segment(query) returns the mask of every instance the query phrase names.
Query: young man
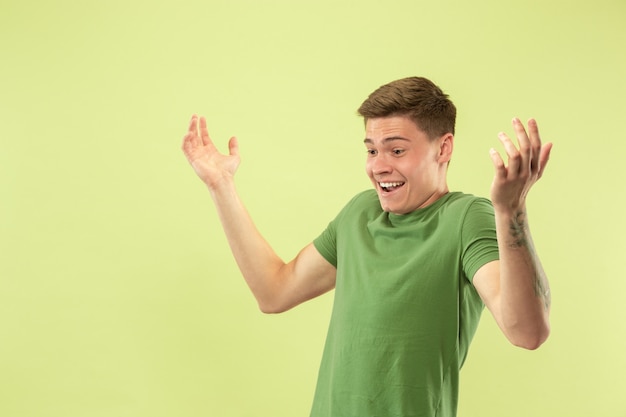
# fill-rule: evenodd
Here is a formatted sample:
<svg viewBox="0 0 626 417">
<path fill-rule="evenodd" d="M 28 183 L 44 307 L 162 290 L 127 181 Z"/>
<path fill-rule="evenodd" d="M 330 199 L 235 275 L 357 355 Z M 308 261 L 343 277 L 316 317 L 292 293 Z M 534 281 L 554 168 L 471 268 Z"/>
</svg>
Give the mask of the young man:
<svg viewBox="0 0 626 417">
<path fill-rule="evenodd" d="M 495 170 L 490 201 L 447 189 L 446 175 L 454 144 L 455 106 L 437 86 L 423 77 L 410 77 L 384 85 L 371 94 L 358 110 L 365 120 L 366 171 L 374 187 L 355 196 L 315 241 L 304 248 L 290 263 L 283 262 L 256 229 L 236 192 L 233 177 L 239 164 L 237 141 L 231 137 L 228 156 L 218 152 L 208 135 L 205 119 L 193 116 L 182 146 L 186 157 L 211 194 L 236 260 L 263 313 L 279 313 L 335 288 L 335 300 L 311 415 L 315 417 L 422 416 L 456 416 L 459 374 L 484 305 L 488 307 L 506 337 L 517 346 L 535 350 L 548 338 L 550 301 L 548 283 L 534 248 L 526 219 L 526 197 L 530 188 L 542 176 L 552 145 L 542 145 L 535 120 L 529 120 L 527 131 L 518 119 L 512 120 L 519 148 L 503 132 L 499 136 L 508 157 L 507 166 L 496 151 L 490 151 Z"/>
</svg>

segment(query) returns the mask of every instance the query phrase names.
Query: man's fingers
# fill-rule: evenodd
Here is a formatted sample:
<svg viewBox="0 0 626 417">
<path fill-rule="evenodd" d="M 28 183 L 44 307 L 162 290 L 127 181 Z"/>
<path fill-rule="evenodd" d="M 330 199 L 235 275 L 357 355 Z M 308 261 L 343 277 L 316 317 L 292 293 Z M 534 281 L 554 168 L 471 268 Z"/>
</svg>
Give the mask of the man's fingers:
<svg viewBox="0 0 626 417">
<path fill-rule="evenodd" d="M 183 137 L 183 149 L 187 148 L 193 145 L 197 145 L 199 141 L 198 134 L 198 123 L 197 116 L 194 114 L 191 118 L 189 125 L 187 134 Z"/>
<path fill-rule="evenodd" d="M 207 145 L 211 144 L 211 141 L 208 132 L 206 120 L 204 117 L 200 117 L 199 121 L 200 127 L 200 134 L 202 141 L 203 145 Z"/>
<path fill-rule="evenodd" d="M 506 179 L 507 174 L 507 170 L 503 160 L 499 154 L 493 147 L 490 151 L 490 156 L 494 165 L 495 171 L 495 177 L 498 179 Z"/>
<path fill-rule="evenodd" d="M 532 153 L 531 162 L 531 171 L 536 172 L 541 168 L 540 154 L 542 150 L 542 145 L 537 123 L 535 119 L 532 118 L 528 120 L 528 126 L 529 140 L 531 148 Z"/>
<path fill-rule="evenodd" d="M 534 156 L 532 147 L 531 142 L 524 126 L 520 120 L 516 117 L 512 120 L 512 124 L 518 141 L 519 147 L 519 153 L 521 157 L 520 165 L 520 169 L 523 171 L 529 171 L 533 163 L 532 161 Z M 535 164 L 536 167 L 536 161 Z"/>
<path fill-rule="evenodd" d="M 544 145 L 543 145 L 540 151 L 539 161 L 538 174 L 538 178 L 542 178 L 541 177 L 549 160 L 552 147 L 552 143 L 548 143 Z"/>
<path fill-rule="evenodd" d="M 229 141 L 229 154 L 232 156 L 237 156 L 239 155 L 239 151 L 238 142 L 236 137 L 231 137 Z"/>
<path fill-rule="evenodd" d="M 197 133 L 198 123 L 197 125 L 198 120 L 197 115 L 193 114 L 190 120 L 188 131 L 190 133 Z"/>
<path fill-rule="evenodd" d="M 538 125 L 535 119 L 532 118 L 528 120 L 528 126 L 529 138 L 531 142 L 535 145 L 538 144 L 536 143 L 541 144 L 541 141 L 539 133 Z"/>
<path fill-rule="evenodd" d="M 508 167 L 507 171 L 509 176 L 516 176 L 520 173 L 521 165 L 523 161 L 520 153 L 511 140 L 504 132 L 500 132 L 498 136 L 505 149 L 506 153 L 508 157 Z"/>
</svg>

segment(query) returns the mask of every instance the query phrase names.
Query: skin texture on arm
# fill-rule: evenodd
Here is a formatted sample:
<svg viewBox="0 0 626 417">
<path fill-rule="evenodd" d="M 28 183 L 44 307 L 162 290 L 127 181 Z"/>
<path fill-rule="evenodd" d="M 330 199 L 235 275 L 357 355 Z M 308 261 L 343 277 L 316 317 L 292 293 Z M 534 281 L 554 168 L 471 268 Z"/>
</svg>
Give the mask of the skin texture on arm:
<svg viewBox="0 0 626 417">
<path fill-rule="evenodd" d="M 198 176 L 206 185 L 214 202 L 226 236 L 236 261 L 261 310 L 266 313 L 276 313 L 285 311 L 301 303 L 324 293 L 334 288 L 336 271 L 334 267 L 322 257 L 312 244 L 307 245 L 290 263 L 285 263 L 275 252 L 258 231 L 237 193 L 234 181 L 234 175 L 240 163 L 237 140 L 233 137 L 229 142 L 229 155 L 224 155 L 219 152 L 209 137 L 205 119 L 194 115 L 191 120 L 188 131 L 184 137 L 182 147 L 184 154 Z"/>
<path fill-rule="evenodd" d="M 550 143 L 542 145 L 537 124 L 532 118 L 528 123 L 528 133 L 521 122 L 516 118 L 512 122 L 519 144 L 519 150 L 505 133 L 500 133 L 499 137 L 508 156 L 508 167 L 495 150 L 491 149 L 491 156 L 495 169 L 495 174 L 491 190 L 491 196 L 494 208 L 500 260 L 484 265 L 476 274 L 473 281 L 476 288 L 504 334 L 514 345 L 528 349 L 537 349 L 547 338 L 550 331 L 549 318 L 551 299 L 548 281 L 534 246 L 528 223 L 526 200 L 529 190 L 543 174 L 552 147 Z"/>
</svg>

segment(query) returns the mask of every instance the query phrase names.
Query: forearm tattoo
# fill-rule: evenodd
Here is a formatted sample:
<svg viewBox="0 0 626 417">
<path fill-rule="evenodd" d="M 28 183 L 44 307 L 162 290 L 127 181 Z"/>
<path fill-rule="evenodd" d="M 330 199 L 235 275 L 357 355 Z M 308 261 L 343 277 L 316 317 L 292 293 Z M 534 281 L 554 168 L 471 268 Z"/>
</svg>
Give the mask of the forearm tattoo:
<svg viewBox="0 0 626 417">
<path fill-rule="evenodd" d="M 509 246 L 512 248 L 528 247 L 527 235 L 526 230 L 525 211 L 518 211 L 514 216 L 509 226 L 510 233 L 510 237 Z M 528 248 L 531 250 L 533 248 Z"/>
<path fill-rule="evenodd" d="M 509 228 L 510 234 L 509 247 L 515 249 L 526 248 L 528 251 L 530 264 L 534 271 L 533 280 L 535 295 L 541 299 L 546 309 L 550 308 L 551 302 L 550 288 L 544 273 L 539 265 L 538 260 L 532 241 L 529 237 L 528 227 L 526 219 L 526 213 L 523 211 L 518 211 L 510 222 Z"/>
</svg>

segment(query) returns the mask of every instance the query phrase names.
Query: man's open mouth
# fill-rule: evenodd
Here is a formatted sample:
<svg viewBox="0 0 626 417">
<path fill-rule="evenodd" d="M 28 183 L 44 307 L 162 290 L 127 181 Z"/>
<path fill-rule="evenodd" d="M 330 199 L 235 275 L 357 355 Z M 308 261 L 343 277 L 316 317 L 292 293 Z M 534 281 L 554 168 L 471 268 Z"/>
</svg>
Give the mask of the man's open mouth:
<svg viewBox="0 0 626 417">
<path fill-rule="evenodd" d="M 383 191 L 388 192 L 393 191 L 399 188 L 405 184 L 404 182 L 379 182 L 379 185 Z"/>
</svg>

